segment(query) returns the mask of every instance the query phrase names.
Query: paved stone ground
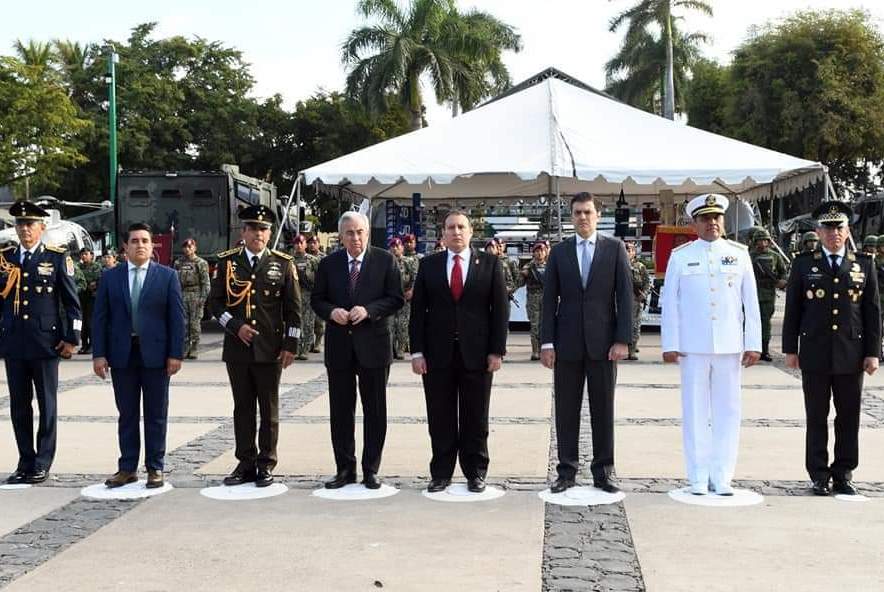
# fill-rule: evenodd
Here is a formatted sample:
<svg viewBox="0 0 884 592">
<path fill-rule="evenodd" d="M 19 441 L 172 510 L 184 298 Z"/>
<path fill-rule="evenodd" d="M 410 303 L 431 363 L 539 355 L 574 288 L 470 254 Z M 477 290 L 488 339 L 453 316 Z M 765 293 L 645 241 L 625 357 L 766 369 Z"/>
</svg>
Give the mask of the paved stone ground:
<svg viewBox="0 0 884 592">
<path fill-rule="evenodd" d="M 537 583 L 533 588 L 546 591 L 609 590 L 667 590 L 667 571 L 658 568 L 672 547 L 659 541 L 667 536 L 648 528 L 647 508 L 670 504 L 664 493 L 683 484 L 678 471 L 668 474 L 640 458 L 624 458 L 618 443 L 618 460 L 635 469 L 619 479 L 628 496 L 626 503 L 590 508 L 545 505 L 542 512 L 543 545 L 536 551 Z M 40 511 L 40 515 L 24 512 L 18 526 L 0 535 L 0 589 L 32 571 L 51 578 L 53 566 L 68 566 L 65 550 L 82 545 L 104 527 L 126 523 L 119 519 L 143 503 L 159 507 L 164 496 L 147 501 L 111 502 L 77 498 Z M 217 484 L 229 466 L 217 461 L 234 447 L 232 421 L 215 402 L 212 413 L 170 416 L 170 426 L 203 426 L 167 454 L 168 481 L 185 490 Z M 509 458 L 493 457 L 489 483 L 506 488 L 514 496 L 527 496 L 514 507 L 543 503 L 534 497 L 553 478 L 556 459 L 554 428 L 546 415 L 539 416 L 525 407 L 492 418 L 492 439 L 508 437 L 515 448 L 521 435 L 549 425 L 545 469 L 539 472 L 503 470 L 520 464 L 519 452 Z M 283 376 L 280 411 L 283 432 L 327 425 L 328 415 L 307 414 L 303 409 L 324 396 L 328 387 L 317 355 L 310 362 L 298 364 Z M 624 364 L 618 390 L 636 389 L 630 395 L 652 401 L 674 396 L 679 384 L 659 361 L 659 335 L 645 335 L 641 362 Z M 550 397 L 551 373 L 528 361 L 528 339 L 526 334 L 513 334 L 510 339 L 511 354 L 495 383 L 494 398 L 534 393 L 540 397 Z M 209 329 L 204 335 L 199 361 L 189 363 L 192 373 L 172 383 L 195 393 L 222 392 L 229 387 L 220 357 L 220 334 Z M 797 500 L 809 495 L 806 481 L 777 474 L 761 465 L 742 471 L 739 464 L 736 485 L 815 508 L 816 499 Z M 641 442 L 638 450 L 652 450 L 661 446 L 652 434 L 676 434 L 681 427 L 677 405 L 653 416 L 618 412 L 615 424 Z M 112 456 L 106 452 L 116 442 L 96 442 L 93 446 L 105 448 L 84 471 L 67 470 L 60 462 L 44 487 L 75 494 L 79 488 L 104 480 Z M 861 449 L 862 463 L 857 473 L 860 489 L 873 500 L 865 506 L 871 517 L 880 516 L 884 485 L 880 467 L 884 452 L 872 445 Z M 804 424 L 799 406 L 784 414 L 758 414 L 743 419 L 744 435 L 751 430 L 755 436 L 776 432 L 800 440 Z M 884 432 L 884 381 L 876 376 L 865 385 L 862 434 L 875 444 Z M 801 389 L 795 373 L 784 368 L 780 354 L 773 365 L 777 379 L 758 381 L 748 372 L 744 391 L 764 397 L 795 396 Z M 414 493 L 426 486 L 426 442 L 407 441 L 418 457 L 402 471 L 387 478 L 387 482 Z M 107 389 L 107 385 L 90 374 L 89 362 L 81 356 L 76 362 L 64 363 L 60 390 L 62 394 L 79 389 Z M 62 426 L 109 426 L 117 419 L 98 400 L 79 415 L 65 414 L 64 396 L 60 405 Z M 773 574 L 768 586 L 759 586 L 753 578 L 732 581 L 733 588 L 722 588 L 713 581 L 697 582 L 698 589 L 787 589 L 789 576 Z M 326 476 L 300 470 L 296 468 L 278 475 L 279 480 L 297 491 L 318 487 Z M 406 364 L 398 363 L 391 374 L 390 388 L 413 389 L 421 398 L 419 381 L 408 372 Z M 852 566 L 852 581 L 864 586 L 841 586 L 842 590 L 884 588 L 871 567 L 864 581 L 862 566 Z M 426 425 L 425 416 L 414 414 L 390 415 L 391 429 Z M 588 412 L 584 406 L 581 451 L 583 466 L 588 467 L 591 450 Z M 642 502 L 640 540 L 629 520 L 633 495 Z M 9 424 L 4 375 L 0 374 L 0 424 Z M 350 506 L 348 517 L 372 520 L 375 513 L 368 506 Z M 0 458 L 14 453 L 14 443 L 9 435 L 0 441 Z M 321 461 L 305 464 L 331 467 L 330 443 L 324 442 Z M 213 590 L 239 589 L 221 577 L 210 583 Z M 754 545 L 751 537 L 728 543 L 745 551 Z M 0 509 L 5 495 L 24 501 L 29 492 L 0 492 Z M 832 501 L 825 511 L 836 517 L 845 505 Z M 495 521 L 494 502 L 488 502 L 490 510 L 480 520 Z M 469 587 L 453 575 L 449 590 Z M 643 558 L 654 568 L 650 576 L 642 572 Z M 235 566 L 238 554 L 231 549 L 227 558 Z M 680 459 L 680 450 L 672 450 L 669 459 Z M 833 563 L 840 558 L 836 550 L 829 550 Z M 745 436 L 745 447 L 760 445 Z M 298 454 L 298 446 L 285 450 L 288 455 Z M 298 548 L 297 536 L 285 543 Z M 96 565 L 113 564 L 96 557 Z M 507 589 L 502 579 L 496 589 Z M 487 564 L 495 566 L 493 554 Z"/>
</svg>

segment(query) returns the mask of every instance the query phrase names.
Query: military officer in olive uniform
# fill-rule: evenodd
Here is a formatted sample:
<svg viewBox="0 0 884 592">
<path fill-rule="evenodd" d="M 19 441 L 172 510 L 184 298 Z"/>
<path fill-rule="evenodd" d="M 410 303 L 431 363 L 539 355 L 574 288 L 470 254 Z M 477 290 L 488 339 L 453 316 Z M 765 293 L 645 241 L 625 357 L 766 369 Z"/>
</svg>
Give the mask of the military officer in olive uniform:
<svg viewBox="0 0 884 592">
<path fill-rule="evenodd" d="M 94 259 L 94 252 L 90 249 L 85 247 L 80 250 L 79 261 L 75 273 L 75 280 L 81 307 L 82 320 L 81 343 L 79 354 L 87 354 L 91 352 L 91 322 L 93 307 L 99 279 L 103 270 L 102 265 Z"/>
<path fill-rule="evenodd" d="M 318 316 L 314 314 L 313 338 L 313 342 L 309 353 L 320 353 L 320 348 L 324 334 L 325 328 L 325 322 Z M 326 256 L 326 253 L 320 249 L 319 241 L 318 237 L 314 235 L 307 239 L 307 252 L 320 260 Z M 301 300 L 311 301 L 309 297 Z"/>
<path fill-rule="evenodd" d="M 301 298 L 301 334 L 298 346 L 297 360 L 308 360 L 307 354 L 312 348 L 314 341 L 315 314 L 310 306 L 310 295 L 314 286 L 316 272 L 319 264 L 319 258 L 308 253 L 306 249 L 307 239 L 305 235 L 299 234 L 294 239 L 293 259 L 298 275 Z"/>
<path fill-rule="evenodd" d="M 830 201 L 820 204 L 813 214 L 819 225 L 821 247 L 812 253 L 801 254 L 793 263 L 787 290 L 782 342 L 788 368 L 801 369 L 806 415 L 806 468 L 813 483 L 813 493 L 817 495 L 839 494 L 854 495 L 856 490 L 850 479 L 859 459 L 858 444 L 863 373 L 872 374 L 877 370 L 881 348 L 881 327 L 878 282 L 873 260 L 869 255 L 847 251 L 851 208 L 843 202 Z M 828 464 L 828 420 L 830 401 L 834 402 L 836 414 L 834 422 L 835 440 L 833 462 Z"/>
<path fill-rule="evenodd" d="M 15 228 L 21 245 L 5 247 L 0 254 L 0 357 L 5 357 L 5 367 L 10 399 L 10 411 L 19 457 L 16 469 L 7 479 L 8 484 L 37 483 L 45 481 L 55 456 L 56 444 L 58 371 L 59 358 L 70 358 L 78 341 L 83 322 L 75 282 L 75 265 L 63 248 L 47 245 L 41 239 L 49 213 L 29 201 L 18 201 L 8 211 L 15 219 Z M 36 394 L 39 416 L 35 448 L 32 400 Z"/>
<path fill-rule="evenodd" d="M 210 283 L 208 263 L 203 259 L 197 256 L 197 244 L 193 238 L 187 238 L 182 245 L 184 255 L 174 262 L 174 269 L 178 272 L 186 318 L 186 334 L 184 350 L 186 359 L 197 359 L 201 328 L 201 323 L 204 307 L 210 291 Z"/>
<path fill-rule="evenodd" d="M 523 267 L 520 274 L 526 287 L 526 311 L 530 325 L 530 335 L 532 352 L 531 361 L 540 359 L 540 326 L 542 315 L 543 283 L 548 253 L 547 242 L 538 240 L 532 247 L 532 260 Z"/>
<path fill-rule="evenodd" d="M 281 371 L 292 363 L 296 355 L 300 333 L 300 291 L 293 259 L 290 255 L 266 248 L 276 216 L 269 207 L 258 205 L 242 209 L 238 214 L 243 226 L 241 231 L 243 245 L 219 254 L 209 300 L 212 313 L 226 331 L 222 358 L 226 365 L 234 400 L 235 456 L 239 462 L 231 474 L 224 479 L 224 484 L 230 486 L 253 482 L 259 487 L 269 486 L 273 481 L 272 472 L 277 463 L 278 417 L 278 393 Z M 257 447 L 255 443 L 256 428 L 256 407 L 260 414 Z"/>
<path fill-rule="evenodd" d="M 875 235 L 868 235 L 863 239 L 862 248 L 863 253 L 868 255 L 874 258 L 877 253 L 877 249 L 878 237 Z"/>
<path fill-rule="evenodd" d="M 776 296 L 776 290 L 785 290 L 788 273 L 787 264 L 779 254 L 770 249 L 771 237 L 767 230 L 759 229 L 753 235 L 753 249 L 750 254 L 755 275 L 762 323 L 762 346 L 761 361 L 772 361 L 769 351 L 769 344 L 771 337 L 771 320 L 775 310 Z"/>
<path fill-rule="evenodd" d="M 650 290 L 650 279 L 647 269 L 637 256 L 637 241 L 626 241 L 626 250 L 629 258 L 633 290 L 633 316 L 632 341 L 629 345 L 628 360 L 638 360 L 637 355 L 642 323 L 642 312 Z"/>
<path fill-rule="evenodd" d="M 393 320 L 393 354 L 395 359 L 400 360 L 404 359 L 404 354 L 410 351 L 408 339 L 410 312 L 410 307 L 409 303 L 411 299 L 418 268 L 419 260 L 417 256 L 405 256 L 404 251 L 404 245 L 399 237 L 392 237 L 388 243 L 389 249 L 393 256 L 399 270 L 403 294 L 407 303 L 395 313 Z"/>
</svg>

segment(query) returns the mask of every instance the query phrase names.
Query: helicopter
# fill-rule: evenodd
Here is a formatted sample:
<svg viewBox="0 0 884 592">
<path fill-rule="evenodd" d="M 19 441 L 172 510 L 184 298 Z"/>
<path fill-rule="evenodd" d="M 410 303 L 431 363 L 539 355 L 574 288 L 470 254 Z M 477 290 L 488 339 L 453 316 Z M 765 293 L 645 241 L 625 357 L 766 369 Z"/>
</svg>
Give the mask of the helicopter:
<svg viewBox="0 0 884 592">
<path fill-rule="evenodd" d="M 78 254 L 83 247 L 94 251 L 95 245 L 89 233 L 79 224 L 62 218 L 59 206 L 71 206 L 101 209 L 113 209 L 109 200 L 98 203 L 88 202 L 72 202 L 64 201 L 49 195 L 45 195 L 36 198 L 32 201 L 47 210 L 49 214 L 42 240 L 47 244 L 65 248 L 72 254 Z M 14 218 L 8 214 L 8 209 L 14 202 L 0 203 L 0 248 L 12 244 L 18 245 L 19 241 L 14 225 Z"/>
</svg>

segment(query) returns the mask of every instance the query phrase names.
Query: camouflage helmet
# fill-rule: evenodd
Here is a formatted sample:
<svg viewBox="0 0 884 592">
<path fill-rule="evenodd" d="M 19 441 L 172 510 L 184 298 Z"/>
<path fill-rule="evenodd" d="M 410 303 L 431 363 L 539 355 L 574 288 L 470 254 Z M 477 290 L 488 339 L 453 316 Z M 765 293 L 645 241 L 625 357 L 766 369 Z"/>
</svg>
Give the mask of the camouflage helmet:
<svg viewBox="0 0 884 592">
<path fill-rule="evenodd" d="M 871 247 L 876 248 L 878 243 L 878 237 L 874 235 L 867 235 L 863 240 L 863 248 L 867 247 Z"/>
<path fill-rule="evenodd" d="M 879 248 L 883 246 L 884 246 L 884 235 L 880 235 L 878 238 L 877 245 Z"/>
<path fill-rule="evenodd" d="M 808 231 L 803 234 L 802 239 L 802 243 L 810 241 L 819 241 L 819 235 L 814 231 Z"/>
<path fill-rule="evenodd" d="M 766 240 L 771 241 L 771 236 L 767 230 L 763 228 L 757 228 L 752 235 L 752 242 L 756 242 L 762 240 Z"/>
</svg>

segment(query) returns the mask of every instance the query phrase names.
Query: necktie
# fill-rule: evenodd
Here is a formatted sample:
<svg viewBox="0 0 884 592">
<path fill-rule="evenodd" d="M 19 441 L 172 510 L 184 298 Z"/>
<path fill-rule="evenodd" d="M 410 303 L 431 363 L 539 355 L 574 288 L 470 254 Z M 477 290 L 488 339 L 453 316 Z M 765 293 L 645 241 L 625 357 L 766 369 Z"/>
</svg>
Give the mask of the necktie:
<svg viewBox="0 0 884 592">
<path fill-rule="evenodd" d="M 24 254 L 22 265 L 22 267 L 26 267 L 28 264 L 31 256 L 31 252 L 29 251 L 25 251 Z"/>
<path fill-rule="evenodd" d="M 462 295 L 463 291 L 463 274 L 459 255 L 454 255 L 454 262 L 451 274 L 450 287 L 452 296 L 455 302 L 458 302 Z"/>
<path fill-rule="evenodd" d="M 360 267 L 360 263 L 358 259 L 353 259 L 351 262 L 349 278 L 350 289 L 351 293 L 355 293 L 356 284 L 357 284 L 360 272 L 359 267 Z"/>
<path fill-rule="evenodd" d="M 834 272 L 837 272 L 839 267 L 838 265 L 838 261 L 839 257 L 837 254 L 830 254 L 829 257 L 831 261 L 831 265 Z"/>
<path fill-rule="evenodd" d="M 252 260 L 252 270 L 256 269 L 258 265 L 259 261 L 259 256 L 257 255 L 253 255 Z"/>
<path fill-rule="evenodd" d="M 580 270 L 581 274 L 582 286 L 586 288 L 591 264 L 591 259 L 589 251 L 589 246 L 590 242 L 587 238 L 582 241 L 581 268 Z"/>
<path fill-rule="evenodd" d="M 132 330 L 133 334 L 138 335 L 138 310 L 140 302 L 140 294 L 142 287 L 141 268 L 135 267 L 133 270 L 134 276 L 131 294 L 131 308 Z"/>
</svg>

